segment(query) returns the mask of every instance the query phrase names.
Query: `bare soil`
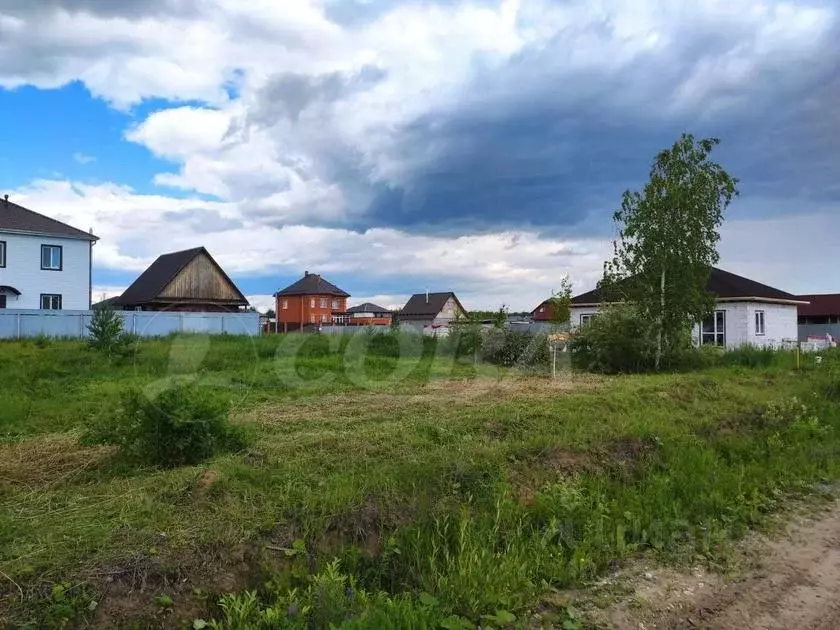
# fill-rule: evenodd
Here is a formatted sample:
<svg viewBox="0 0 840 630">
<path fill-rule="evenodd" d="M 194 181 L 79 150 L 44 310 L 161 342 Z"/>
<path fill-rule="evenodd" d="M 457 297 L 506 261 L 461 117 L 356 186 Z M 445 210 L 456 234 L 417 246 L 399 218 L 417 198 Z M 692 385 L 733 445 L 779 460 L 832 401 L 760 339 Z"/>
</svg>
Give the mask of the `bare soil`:
<svg viewBox="0 0 840 630">
<path fill-rule="evenodd" d="M 743 553 L 745 568 L 737 578 L 729 581 L 698 568 L 682 572 L 666 569 L 636 570 L 629 597 L 622 597 L 619 603 L 601 611 L 596 622 L 599 626 L 619 630 L 687 629 L 722 630 L 832 630 L 840 628 L 840 501 L 825 510 L 807 517 L 796 517 L 783 535 L 772 538 L 756 538 L 746 543 Z"/>
</svg>

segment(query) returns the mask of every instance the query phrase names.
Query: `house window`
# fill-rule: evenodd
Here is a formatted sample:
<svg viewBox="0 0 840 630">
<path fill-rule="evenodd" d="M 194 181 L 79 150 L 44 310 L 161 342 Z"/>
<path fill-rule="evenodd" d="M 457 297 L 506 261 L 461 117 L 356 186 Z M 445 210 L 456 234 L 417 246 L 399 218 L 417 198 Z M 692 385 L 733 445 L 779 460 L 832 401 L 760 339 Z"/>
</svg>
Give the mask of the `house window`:
<svg viewBox="0 0 840 630">
<path fill-rule="evenodd" d="M 315 315 L 314 314 L 310 314 L 310 323 L 313 323 L 313 325 L 316 321 Z"/>
<path fill-rule="evenodd" d="M 40 298 L 41 304 L 41 309 L 46 310 L 62 310 L 62 296 L 58 294 L 41 294 Z"/>
<path fill-rule="evenodd" d="M 315 298 L 311 298 L 310 303 L 310 308 L 315 308 L 316 306 L 316 300 Z"/>
<path fill-rule="evenodd" d="M 701 328 L 701 343 L 704 345 L 713 345 L 721 347 L 725 347 L 726 343 L 725 328 L 725 311 L 717 311 L 713 314 L 703 320 Z"/>
<path fill-rule="evenodd" d="M 580 317 L 580 325 L 582 326 L 592 321 L 596 316 L 596 314 L 581 314 Z"/>
<path fill-rule="evenodd" d="M 339 300 L 335 299 L 332 302 L 332 310 L 336 310 L 336 311 L 340 309 L 340 304 Z"/>
<path fill-rule="evenodd" d="M 544 308 L 542 305 L 539 309 L 539 312 L 542 313 L 544 312 Z"/>
<path fill-rule="evenodd" d="M 321 298 L 320 301 L 320 308 L 325 309 L 323 308 L 327 308 L 327 306 L 328 300 L 325 298 Z"/>
<path fill-rule="evenodd" d="M 0 241 L 0 268 L 6 267 L 6 241 Z"/>
<path fill-rule="evenodd" d="M 50 245 L 41 245 L 41 270 L 62 270 L 63 261 L 62 246 Z"/>
<path fill-rule="evenodd" d="M 287 310 L 288 308 L 288 301 L 287 299 L 283 299 L 281 305 L 282 303 L 282 308 L 283 310 Z"/>
<path fill-rule="evenodd" d="M 761 336 L 765 335 L 765 311 L 755 311 L 755 333 L 757 336 Z"/>
<path fill-rule="evenodd" d="M 328 317 L 326 314 L 322 314 L 321 318 L 321 322 L 323 323 L 327 323 L 328 319 Z"/>
</svg>

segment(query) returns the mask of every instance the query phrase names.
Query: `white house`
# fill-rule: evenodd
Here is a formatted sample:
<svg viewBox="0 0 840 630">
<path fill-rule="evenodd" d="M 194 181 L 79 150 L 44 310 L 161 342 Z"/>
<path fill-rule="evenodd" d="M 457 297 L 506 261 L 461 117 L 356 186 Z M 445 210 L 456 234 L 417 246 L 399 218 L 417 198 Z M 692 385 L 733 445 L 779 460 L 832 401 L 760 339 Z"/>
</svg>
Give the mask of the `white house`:
<svg viewBox="0 0 840 630">
<path fill-rule="evenodd" d="M 452 321 L 459 317 L 466 315 L 466 311 L 454 293 L 450 292 L 430 293 L 414 294 L 399 313 L 398 318 L 399 323 L 408 325 L 423 331 L 428 334 L 446 334 Z"/>
<path fill-rule="evenodd" d="M 798 306 L 809 304 L 791 294 L 720 269 L 712 268 L 706 290 L 716 296 L 715 312 L 693 330 L 695 341 L 703 344 L 732 348 L 747 345 L 769 346 L 776 347 L 788 342 L 795 343 L 798 338 Z M 601 306 L 600 292 L 596 289 L 571 298 L 571 326 L 584 324 L 599 313 Z"/>
<path fill-rule="evenodd" d="M 0 308 L 18 309 L 85 310 L 91 307 L 91 295 L 92 246 L 98 239 L 92 234 L 27 209 L 10 201 L 7 194 L 0 202 Z"/>
</svg>

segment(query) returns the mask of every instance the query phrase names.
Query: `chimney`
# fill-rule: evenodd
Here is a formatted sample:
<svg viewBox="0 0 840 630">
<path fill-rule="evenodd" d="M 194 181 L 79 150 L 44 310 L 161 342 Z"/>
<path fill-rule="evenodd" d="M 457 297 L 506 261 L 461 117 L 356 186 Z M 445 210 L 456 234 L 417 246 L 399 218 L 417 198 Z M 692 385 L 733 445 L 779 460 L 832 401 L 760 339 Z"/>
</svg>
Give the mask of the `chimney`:
<svg viewBox="0 0 840 630">
<path fill-rule="evenodd" d="M 427 287 L 426 294 L 426 304 L 430 303 L 429 302 L 429 291 Z"/>
<path fill-rule="evenodd" d="M 4 204 L 7 208 L 9 203 L 9 201 L 8 203 L 9 197 L 9 196 L 10 195 L 6 194 L 4 196 Z"/>
<path fill-rule="evenodd" d="M 305 272 L 305 277 L 308 277 L 310 274 L 308 270 L 306 271 Z"/>
</svg>

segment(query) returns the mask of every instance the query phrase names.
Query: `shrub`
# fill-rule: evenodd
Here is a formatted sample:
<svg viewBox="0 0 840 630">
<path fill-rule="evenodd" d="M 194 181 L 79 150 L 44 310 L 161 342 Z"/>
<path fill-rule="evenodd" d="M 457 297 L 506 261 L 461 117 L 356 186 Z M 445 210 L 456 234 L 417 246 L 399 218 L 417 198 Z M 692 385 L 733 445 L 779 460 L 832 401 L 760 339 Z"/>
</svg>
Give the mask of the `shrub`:
<svg viewBox="0 0 840 630">
<path fill-rule="evenodd" d="M 94 311 L 90 322 L 87 327 L 89 332 L 88 347 L 105 353 L 109 356 L 113 354 L 122 354 L 132 342 L 136 341 L 136 336 L 123 332 L 123 318 L 119 313 L 108 307 L 97 307 Z"/>
<path fill-rule="evenodd" d="M 466 357 L 475 358 L 481 351 L 483 343 L 483 332 L 481 326 L 477 322 L 471 321 L 458 322 L 453 326 L 451 331 L 444 341 L 445 345 L 444 348 L 446 352 L 456 357 Z"/>
<path fill-rule="evenodd" d="M 550 357 L 547 338 L 543 335 L 537 335 L 524 331 L 515 331 L 507 329 L 492 329 L 485 332 L 483 347 L 483 355 L 485 360 L 491 363 L 506 367 L 517 365 L 524 367 L 540 367 L 548 365 Z"/>
<path fill-rule="evenodd" d="M 656 341 L 653 323 L 647 320 L 632 306 L 613 306 L 603 310 L 599 315 L 582 326 L 572 340 L 570 345 L 573 367 L 587 371 L 608 373 L 631 372 L 641 372 L 653 369 L 656 350 Z"/>
<path fill-rule="evenodd" d="M 140 390 L 132 389 L 123 394 L 121 405 L 115 412 L 90 428 L 82 440 L 87 444 L 111 444 L 119 446 L 124 454 L 141 462 L 168 467 L 198 463 L 219 452 L 237 450 L 244 446 L 243 436 L 228 422 L 229 400 L 218 392 L 191 384 L 178 384 L 151 398 Z"/>
</svg>

